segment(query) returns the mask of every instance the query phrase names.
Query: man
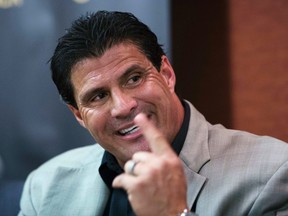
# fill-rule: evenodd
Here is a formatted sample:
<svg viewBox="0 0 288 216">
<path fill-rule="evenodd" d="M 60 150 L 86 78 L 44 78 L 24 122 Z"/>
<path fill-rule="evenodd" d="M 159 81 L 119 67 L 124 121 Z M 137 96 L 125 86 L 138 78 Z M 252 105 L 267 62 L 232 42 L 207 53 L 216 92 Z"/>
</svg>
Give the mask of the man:
<svg viewBox="0 0 288 216">
<path fill-rule="evenodd" d="M 98 144 L 69 151 L 49 161 L 30 174 L 26 182 L 22 197 L 20 215 L 75 215 L 79 216 L 98 215 L 124 215 L 153 216 L 192 215 L 191 211 L 201 216 L 280 215 L 288 215 L 288 145 L 274 138 L 258 136 L 243 132 L 226 129 L 220 125 L 211 125 L 205 119 L 189 102 L 178 98 L 174 90 L 176 80 L 174 71 L 158 42 L 156 37 L 145 24 L 129 13 L 100 11 L 77 19 L 66 34 L 60 39 L 51 61 L 52 78 L 60 94 L 81 125 L 87 129 L 96 140 Z"/>
</svg>

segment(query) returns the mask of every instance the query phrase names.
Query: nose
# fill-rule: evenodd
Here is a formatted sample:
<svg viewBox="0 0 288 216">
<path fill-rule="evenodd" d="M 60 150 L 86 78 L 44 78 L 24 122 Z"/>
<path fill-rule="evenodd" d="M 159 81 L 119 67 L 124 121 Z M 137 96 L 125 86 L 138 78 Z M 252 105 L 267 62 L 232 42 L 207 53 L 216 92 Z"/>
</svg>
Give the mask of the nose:
<svg viewBox="0 0 288 216">
<path fill-rule="evenodd" d="M 130 95 L 126 92 L 126 93 L 120 90 L 119 90 L 112 92 L 113 103 L 112 107 L 111 112 L 112 117 L 117 118 L 124 118 L 128 116 L 131 112 L 132 111 L 137 107 L 137 103 L 135 99 Z"/>
</svg>

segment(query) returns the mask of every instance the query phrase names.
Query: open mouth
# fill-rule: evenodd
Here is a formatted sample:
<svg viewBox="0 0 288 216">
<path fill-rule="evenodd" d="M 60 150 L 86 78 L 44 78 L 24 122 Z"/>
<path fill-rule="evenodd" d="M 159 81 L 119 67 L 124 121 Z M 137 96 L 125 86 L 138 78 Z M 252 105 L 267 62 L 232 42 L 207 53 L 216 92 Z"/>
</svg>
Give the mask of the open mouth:
<svg viewBox="0 0 288 216">
<path fill-rule="evenodd" d="M 134 126 L 118 131 L 118 132 L 121 136 L 125 136 L 126 135 L 131 134 L 139 130 L 139 127 L 135 125 L 132 125 Z"/>
</svg>

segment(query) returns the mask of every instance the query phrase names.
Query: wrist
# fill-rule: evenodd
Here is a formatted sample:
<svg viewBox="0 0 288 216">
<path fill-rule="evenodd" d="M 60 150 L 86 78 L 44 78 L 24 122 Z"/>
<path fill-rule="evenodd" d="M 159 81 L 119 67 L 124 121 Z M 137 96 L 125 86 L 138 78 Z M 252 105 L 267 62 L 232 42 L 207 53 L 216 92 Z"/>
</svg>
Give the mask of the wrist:
<svg viewBox="0 0 288 216">
<path fill-rule="evenodd" d="M 186 207 L 183 211 L 183 212 L 177 214 L 177 216 L 197 216 L 197 214 L 190 212 Z"/>
</svg>

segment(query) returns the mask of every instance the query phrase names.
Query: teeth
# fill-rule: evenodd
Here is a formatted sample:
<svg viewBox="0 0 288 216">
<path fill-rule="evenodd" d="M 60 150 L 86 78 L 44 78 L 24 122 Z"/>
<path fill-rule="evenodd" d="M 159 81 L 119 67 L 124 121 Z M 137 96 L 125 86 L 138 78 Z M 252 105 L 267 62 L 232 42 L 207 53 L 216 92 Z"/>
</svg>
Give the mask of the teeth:
<svg viewBox="0 0 288 216">
<path fill-rule="evenodd" d="M 121 130 L 118 132 L 122 135 L 125 135 L 130 134 L 139 130 L 139 127 L 135 125 L 131 127 L 126 129 Z"/>
</svg>

